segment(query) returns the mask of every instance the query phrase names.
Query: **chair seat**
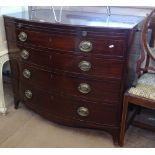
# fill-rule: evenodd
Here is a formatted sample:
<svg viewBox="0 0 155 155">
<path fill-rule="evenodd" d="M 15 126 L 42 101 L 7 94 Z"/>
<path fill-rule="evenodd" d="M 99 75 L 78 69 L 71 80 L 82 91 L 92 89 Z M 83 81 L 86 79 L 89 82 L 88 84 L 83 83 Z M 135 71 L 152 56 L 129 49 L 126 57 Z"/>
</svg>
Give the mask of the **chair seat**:
<svg viewBox="0 0 155 155">
<path fill-rule="evenodd" d="M 136 87 L 131 87 L 128 92 L 131 94 L 146 98 L 148 99 L 155 100 L 155 74 L 147 73 L 146 73 L 142 75 L 138 80 Z"/>
</svg>

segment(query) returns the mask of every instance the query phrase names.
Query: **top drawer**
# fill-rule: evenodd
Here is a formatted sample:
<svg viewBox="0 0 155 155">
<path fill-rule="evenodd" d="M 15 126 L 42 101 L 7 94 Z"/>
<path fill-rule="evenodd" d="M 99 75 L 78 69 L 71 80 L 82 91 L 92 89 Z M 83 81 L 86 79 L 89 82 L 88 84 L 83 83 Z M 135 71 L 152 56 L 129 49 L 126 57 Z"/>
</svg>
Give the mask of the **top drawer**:
<svg viewBox="0 0 155 155">
<path fill-rule="evenodd" d="M 80 54 L 83 53 L 90 53 L 102 55 L 124 57 L 125 47 L 125 36 L 116 33 L 111 35 L 110 36 L 111 33 L 105 35 L 103 32 L 102 34 L 84 31 L 85 33 L 80 32 L 82 31 L 73 31 L 66 33 L 68 32 L 62 31 L 43 31 L 38 29 L 24 28 L 18 29 L 20 28 L 16 28 L 16 35 L 18 43 L 23 44 L 28 44 L 33 46 L 37 46 L 43 48 L 55 49 L 59 50 L 63 52 L 71 52 Z"/>
</svg>

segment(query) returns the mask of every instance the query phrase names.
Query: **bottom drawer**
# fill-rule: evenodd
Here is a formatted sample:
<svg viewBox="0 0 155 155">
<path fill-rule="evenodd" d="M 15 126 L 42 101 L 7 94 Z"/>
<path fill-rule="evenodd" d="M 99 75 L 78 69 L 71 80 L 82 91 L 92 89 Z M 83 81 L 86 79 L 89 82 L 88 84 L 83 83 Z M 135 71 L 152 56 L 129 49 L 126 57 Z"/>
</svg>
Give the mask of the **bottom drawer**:
<svg viewBox="0 0 155 155">
<path fill-rule="evenodd" d="M 118 125 L 119 121 L 119 117 L 117 105 L 109 105 L 105 103 L 88 102 L 88 101 L 81 100 L 66 96 L 57 94 L 49 94 L 43 91 L 28 85 L 27 85 L 21 88 L 21 94 L 22 98 L 24 101 L 24 103 L 30 107 L 32 106 L 33 108 L 40 109 L 45 113 L 46 112 L 47 114 L 54 115 L 59 117 L 63 117 L 63 118 L 82 121 L 90 123 L 102 124 L 107 125 Z"/>
</svg>

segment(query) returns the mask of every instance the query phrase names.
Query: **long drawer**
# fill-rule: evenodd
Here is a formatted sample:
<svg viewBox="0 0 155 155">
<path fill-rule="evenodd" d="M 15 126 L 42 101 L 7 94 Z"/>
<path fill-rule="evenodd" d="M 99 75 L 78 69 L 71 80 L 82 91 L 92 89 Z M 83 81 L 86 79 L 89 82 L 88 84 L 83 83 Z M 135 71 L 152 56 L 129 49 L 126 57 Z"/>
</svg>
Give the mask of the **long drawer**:
<svg viewBox="0 0 155 155">
<path fill-rule="evenodd" d="M 120 98 L 121 82 L 122 81 L 109 81 L 111 80 L 103 81 L 99 81 L 81 77 L 73 77 L 65 75 L 59 75 L 55 73 L 50 72 L 34 67 L 30 66 L 26 64 L 21 64 L 21 77 L 22 83 L 31 83 L 47 91 L 55 91 L 59 93 L 62 93 L 67 94 L 72 96 L 76 96 L 90 100 L 101 101 L 118 102 Z"/>
<path fill-rule="evenodd" d="M 61 117 L 65 119 L 65 118 L 82 121 L 95 123 L 111 125 L 116 125 L 119 123 L 118 116 L 118 111 L 116 106 L 112 105 L 104 104 L 99 104 L 95 102 L 92 102 L 70 98 L 63 95 L 51 94 L 45 92 L 45 91 L 37 89 L 36 88 L 31 86 L 26 84 L 25 86 L 23 83 L 21 90 L 21 95 L 22 99 L 25 103 L 27 105 L 32 108 L 39 109 L 44 112 L 51 115 L 55 115 Z M 28 90 L 31 87 L 31 91 L 32 93 L 30 98 L 30 91 L 28 94 Z"/>
<path fill-rule="evenodd" d="M 120 79 L 122 78 L 124 63 L 124 61 L 116 60 L 112 59 L 108 59 L 96 58 L 91 55 L 86 57 L 82 56 L 71 55 L 55 53 L 52 53 L 51 64 L 53 69 L 58 70 L 68 72 L 76 73 L 84 75 L 98 77 L 103 78 L 107 78 Z"/>
<path fill-rule="evenodd" d="M 44 48 L 55 49 L 60 50 L 65 52 L 82 53 L 87 53 L 100 54 L 110 56 L 124 57 L 126 43 L 125 45 L 125 36 L 115 34 L 111 35 L 112 34 L 107 34 L 103 35 L 95 34 L 92 35 L 91 33 L 88 35 L 83 37 L 75 32 L 67 35 L 64 29 L 64 32 L 59 32 L 43 31 L 35 29 L 34 30 L 25 28 L 19 29 L 17 27 L 16 32 L 16 38 L 18 42 L 19 43 L 32 45 Z"/>
<path fill-rule="evenodd" d="M 44 51 L 37 49 L 30 48 L 21 46 L 18 46 L 19 50 L 19 54 L 21 59 L 21 61 L 43 67 L 48 67 L 49 70 L 61 71 L 68 72 L 85 75 L 90 76 L 92 76 L 102 78 L 106 78 L 121 79 L 123 71 L 124 63 L 124 61 L 113 59 L 109 59 L 97 58 L 91 55 L 85 56 L 81 56 L 74 54 L 62 54 L 57 51 L 51 50 Z"/>
</svg>

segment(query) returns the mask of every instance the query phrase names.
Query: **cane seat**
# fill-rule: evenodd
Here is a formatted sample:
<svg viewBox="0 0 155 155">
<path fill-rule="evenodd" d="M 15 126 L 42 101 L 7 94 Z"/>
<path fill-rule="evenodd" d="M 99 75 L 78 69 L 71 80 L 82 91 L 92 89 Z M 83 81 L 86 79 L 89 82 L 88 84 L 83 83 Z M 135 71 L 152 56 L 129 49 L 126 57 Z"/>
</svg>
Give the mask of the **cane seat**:
<svg viewBox="0 0 155 155">
<path fill-rule="evenodd" d="M 148 99 L 155 100 L 155 74 L 151 73 L 153 74 L 149 73 L 146 73 L 144 74 L 138 79 L 137 84 L 135 87 L 131 87 L 128 92 L 131 94 L 146 98 Z"/>
</svg>

